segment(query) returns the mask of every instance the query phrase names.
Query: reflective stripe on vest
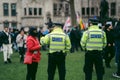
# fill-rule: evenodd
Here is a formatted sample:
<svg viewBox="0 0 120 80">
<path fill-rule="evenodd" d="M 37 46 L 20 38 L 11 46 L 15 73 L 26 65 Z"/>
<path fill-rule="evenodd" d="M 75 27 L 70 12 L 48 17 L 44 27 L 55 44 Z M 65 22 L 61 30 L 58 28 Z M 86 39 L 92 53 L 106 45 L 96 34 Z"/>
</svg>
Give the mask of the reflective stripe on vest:
<svg viewBox="0 0 120 80">
<path fill-rule="evenodd" d="M 103 46 L 104 42 L 103 44 L 104 40 L 103 42 L 104 34 L 104 32 L 100 30 L 91 30 L 93 31 L 88 31 L 87 34 L 88 34 L 88 38 L 86 46 L 87 51 L 88 50 L 102 50 Z"/>
<path fill-rule="evenodd" d="M 50 42 L 49 40 L 50 44 L 50 48 L 49 46 L 50 50 L 49 48 L 50 52 L 54 52 L 62 50 L 65 50 L 65 46 L 67 46 L 65 40 L 66 42 L 66 35 L 64 34 L 50 34 L 49 37 Z"/>
</svg>

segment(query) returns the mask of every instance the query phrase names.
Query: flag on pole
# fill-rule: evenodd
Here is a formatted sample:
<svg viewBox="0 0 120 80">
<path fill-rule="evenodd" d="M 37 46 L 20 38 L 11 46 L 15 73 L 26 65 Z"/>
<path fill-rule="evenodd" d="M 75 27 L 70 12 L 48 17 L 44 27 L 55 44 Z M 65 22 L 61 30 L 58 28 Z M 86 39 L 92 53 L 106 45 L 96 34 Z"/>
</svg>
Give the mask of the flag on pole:
<svg viewBox="0 0 120 80">
<path fill-rule="evenodd" d="M 78 11 L 76 14 L 77 21 L 79 24 L 80 19 L 80 15 Z"/>
<path fill-rule="evenodd" d="M 85 29 L 85 27 L 81 18 L 80 17 L 79 25 L 80 23 L 80 28 L 81 30 Z"/>
<path fill-rule="evenodd" d="M 67 27 L 71 26 L 71 21 L 70 17 L 68 17 L 64 25 L 63 30 L 67 32 L 69 28 Z"/>
<path fill-rule="evenodd" d="M 80 18 L 80 15 L 78 11 L 76 14 L 77 21 L 79 25 L 80 23 L 80 28 L 81 30 L 85 29 L 85 27 L 83 23 L 82 18 Z"/>
</svg>

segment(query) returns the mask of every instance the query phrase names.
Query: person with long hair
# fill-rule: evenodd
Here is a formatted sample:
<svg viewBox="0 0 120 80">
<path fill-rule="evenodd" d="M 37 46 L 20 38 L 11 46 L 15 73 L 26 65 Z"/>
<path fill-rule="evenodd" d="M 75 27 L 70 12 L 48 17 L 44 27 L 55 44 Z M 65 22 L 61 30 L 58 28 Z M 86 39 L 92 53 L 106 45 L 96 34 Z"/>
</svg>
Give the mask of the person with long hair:
<svg viewBox="0 0 120 80">
<path fill-rule="evenodd" d="M 33 27 L 32 26 L 29 30 L 29 35 L 28 35 L 26 43 L 27 49 L 25 57 L 29 55 L 33 56 L 32 57 L 32 63 L 31 64 L 27 64 L 27 71 L 26 80 L 36 80 L 36 76 L 38 65 L 39 60 L 40 62 L 40 55 L 41 57 L 40 49 L 41 45 L 40 47 L 39 41 L 37 37 L 38 32 L 37 34 L 37 28 Z"/>
<path fill-rule="evenodd" d="M 25 33 L 24 29 L 21 29 L 19 34 L 17 35 L 16 40 L 19 51 L 20 58 L 20 62 L 23 63 L 24 59 L 25 52 L 26 50 L 26 45 L 25 47 L 27 35 Z"/>
</svg>

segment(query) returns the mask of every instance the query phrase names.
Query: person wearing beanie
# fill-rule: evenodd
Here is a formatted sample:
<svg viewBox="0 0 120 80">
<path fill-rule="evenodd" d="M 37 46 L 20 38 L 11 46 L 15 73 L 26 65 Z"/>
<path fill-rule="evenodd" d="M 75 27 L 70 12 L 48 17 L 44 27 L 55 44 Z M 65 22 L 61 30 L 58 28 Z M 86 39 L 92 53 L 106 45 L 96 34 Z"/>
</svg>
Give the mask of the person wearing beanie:
<svg viewBox="0 0 120 80">
<path fill-rule="evenodd" d="M 37 32 L 37 28 L 33 27 L 30 27 L 29 32 L 29 34 L 27 38 L 26 43 L 27 50 L 26 51 L 25 58 L 28 56 L 32 56 L 32 63 L 28 64 L 27 65 L 27 71 L 26 80 L 36 80 L 36 75 L 38 66 L 38 62 L 39 62 L 41 58 L 40 59 L 41 55 L 40 51 L 41 45 L 40 46 L 39 41 L 37 37 L 38 33 Z"/>
<path fill-rule="evenodd" d="M 107 42 L 107 46 L 105 47 L 105 51 L 103 55 L 103 57 L 105 60 L 105 64 L 107 68 L 111 68 L 111 67 L 110 63 L 113 58 L 115 55 L 114 42 L 114 34 L 113 36 L 114 32 L 113 34 L 113 28 L 110 24 L 106 24 L 105 26 L 105 30 L 104 30 L 106 34 Z"/>
</svg>

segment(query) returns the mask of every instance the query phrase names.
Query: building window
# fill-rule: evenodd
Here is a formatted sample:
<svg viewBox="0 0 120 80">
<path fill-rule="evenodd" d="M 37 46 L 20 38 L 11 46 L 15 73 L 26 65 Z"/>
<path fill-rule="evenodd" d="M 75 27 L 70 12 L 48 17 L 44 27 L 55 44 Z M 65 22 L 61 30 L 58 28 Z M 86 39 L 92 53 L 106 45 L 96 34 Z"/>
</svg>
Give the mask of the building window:
<svg viewBox="0 0 120 80">
<path fill-rule="evenodd" d="M 95 13 L 96 11 L 96 15 L 99 15 L 99 9 L 97 7 Z"/>
<path fill-rule="evenodd" d="M 17 28 L 17 23 L 16 22 L 12 22 L 11 25 L 13 28 Z"/>
<path fill-rule="evenodd" d="M 4 22 L 4 27 L 9 27 L 9 22 L 5 21 L 7 22 Z"/>
<path fill-rule="evenodd" d="M 82 8 L 82 15 L 85 15 L 85 8 Z"/>
<path fill-rule="evenodd" d="M 55 2 L 53 5 L 53 15 L 56 16 L 57 16 L 57 4 Z"/>
<path fill-rule="evenodd" d="M 64 12 L 65 16 L 69 16 L 70 14 L 70 8 L 69 4 L 65 4 L 64 2 L 64 4 L 60 3 L 54 3 L 53 6 L 53 12 L 54 16 L 62 16 L 62 12 Z"/>
<path fill-rule="evenodd" d="M 112 3 L 111 4 L 111 16 L 115 16 L 116 14 L 116 3 L 114 2 Z"/>
<path fill-rule="evenodd" d="M 120 13 L 120 6 L 118 7 L 118 13 Z M 120 14 L 119 14 L 120 15 Z"/>
<path fill-rule="evenodd" d="M 28 9 L 24 8 L 24 15 L 27 15 L 27 10 Z"/>
<path fill-rule="evenodd" d="M 11 5 L 11 16 L 16 16 L 17 12 L 16 14 L 16 5 L 17 4 L 13 3 Z"/>
<path fill-rule="evenodd" d="M 4 3 L 3 6 L 3 12 L 4 16 L 8 16 L 9 14 L 9 7 L 8 3 Z"/>
<path fill-rule="evenodd" d="M 34 8 L 34 15 L 37 15 L 37 8 Z"/>
<path fill-rule="evenodd" d="M 32 8 L 29 8 L 29 15 L 32 15 Z"/>
<path fill-rule="evenodd" d="M 39 15 L 42 15 L 42 8 L 39 8 Z"/>
<path fill-rule="evenodd" d="M 63 6 L 64 5 L 60 3 L 59 5 L 58 12 L 59 17 L 60 16 L 62 11 Z"/>
<path fill-rule="evenodd" d="M 86 11 L 88 16 L 89 14 L 90 16 L 90 8 L 85 9 L 88 11 Z"/>
<path fill-rule="evenodd" d="M 69 16 L 70 14 L 70 9 L 69 11 L 70 7 L 69 4 L 65 4 L 65 16 Z"/>
<path fill-rule="evenodd" d="M 91 10 L 91 15 L 94 15 L 95 11 L 94 7 L 92 7 Z"/>
</svg>

